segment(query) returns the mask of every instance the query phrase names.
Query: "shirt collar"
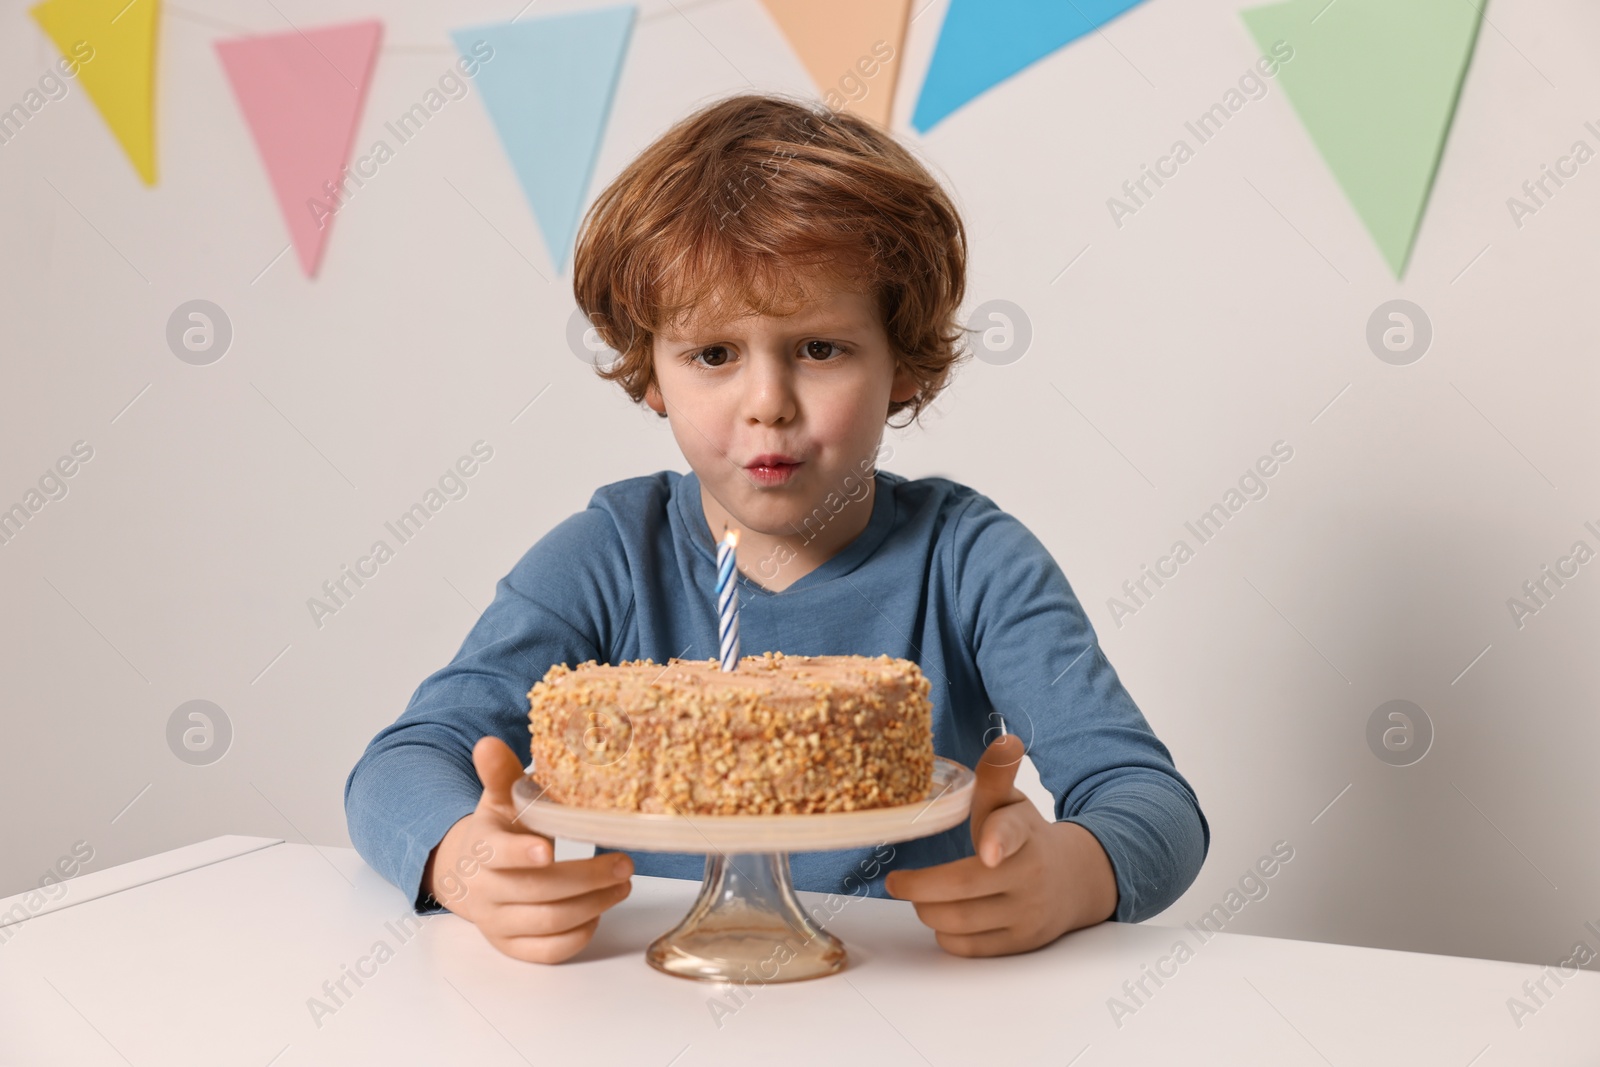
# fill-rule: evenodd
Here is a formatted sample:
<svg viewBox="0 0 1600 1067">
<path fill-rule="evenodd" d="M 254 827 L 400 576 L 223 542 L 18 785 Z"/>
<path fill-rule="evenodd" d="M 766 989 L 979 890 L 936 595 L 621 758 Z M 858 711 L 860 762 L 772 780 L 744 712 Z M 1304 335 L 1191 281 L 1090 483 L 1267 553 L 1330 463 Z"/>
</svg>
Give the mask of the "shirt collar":
<svg viewBox="0 0 1600 1067">
<path fill-rule="evenodd" d="M 880 470 L 874 476 L 872 513 L 866 526 L 855 538 L 828 560 L 781 591 L 768 590 L 741 574 L 740 578 L 745 588 L 769 595 L 782 595 L 802 587 L 808 588 L 849 573 L 871 556 L 883 542 L 894 525 L 897 514 L 895 490 L 902 477 Z M 697 474 L 692 471 L 679 477 L 672 491 L 672 512 L 679 529 L 680 543 L 687 541 L 714 569 L 718 537 L 713 534 L 706 519 L 701 501 L 701 485 Z M 837 497 L 850 503 L 844 489 L 840 487 Z M 791 543 L 800 544 L 804 537 L 795 533 Z M 821 510 L 828 514 L 827 505 L 819 503 Z"/>
</svg>

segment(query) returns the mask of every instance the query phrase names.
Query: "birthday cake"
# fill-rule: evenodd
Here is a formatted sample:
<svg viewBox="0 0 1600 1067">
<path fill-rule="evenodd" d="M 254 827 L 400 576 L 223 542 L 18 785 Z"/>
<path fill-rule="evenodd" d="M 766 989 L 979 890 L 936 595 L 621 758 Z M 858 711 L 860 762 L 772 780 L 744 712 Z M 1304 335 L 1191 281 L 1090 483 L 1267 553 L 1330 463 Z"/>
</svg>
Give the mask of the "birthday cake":
<svg viewBox="0 0 1600 1067">
<path fill-rule="evenodd" d="M 788 656 L 778 651 L 740 658 L 735 671 L 721 671 L 718 660 L 670 660 L 664 665 L 645 659 L 604 666 L 594 661 L 553 665 L 529 692 L 532 774 L 549 799 L 574 806 L 669 814 L 789 814 L 851 811 L 915 803 L 929 797 L 934 763 L 929 682 L 915 662 L 881 655 Z"/>
</svg>

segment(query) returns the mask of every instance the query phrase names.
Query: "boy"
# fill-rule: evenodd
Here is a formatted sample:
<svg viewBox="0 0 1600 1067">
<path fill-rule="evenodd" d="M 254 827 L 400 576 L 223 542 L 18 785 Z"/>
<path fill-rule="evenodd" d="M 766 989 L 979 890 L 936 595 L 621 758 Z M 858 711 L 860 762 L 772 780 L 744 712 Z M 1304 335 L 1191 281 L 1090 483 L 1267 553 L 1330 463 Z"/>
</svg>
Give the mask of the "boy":
<svg viewBox="0 0 1600 1067">
<path fill-rule="evenodd" d="M 1209 847 L 1209 828 L 1193 793 L 1105 658 L 1067 580 L 1039 540 L 986 496 L 944 478 L 909 479 L 873 468 L 887 419 L 903 412 L 913 421 L 945 385 L 957 361 L 966 261 L 964 224 L 939 185 L 903 147 L 864 120 L 776 97 L 744 94 L 714 103 L 669 129 L 622 172 L 587 212 L 573 260 L 576 300 L 618 358 L 599 372 L 667 420 L 693 474 L 665 471 L 612 483 L 538 541 L 508 573 L 451 663 L 424 680 L 399 719 L 374 738 L 346 781 L 349 834 L 362 856 L 425 912 L 448 908 L 473 922 L 502 953 L 549 964 L 577 954 L 638 873 L 700 879 L 703 855 L 598 851 L 591 859 L 554 862 L 553 842 L 516 824 L 509 791 L 528 753 L 527 692 L 552 664 L 718 656 L 714 547 L 726 526 L 737 528 L 742 653 L 891 655 L 917 661 L 932 684 L 935 751 L 978 770 L 970 824 L 893 847 L 792 855 L 797 889 L 905 898 L 947 951 L 968 956 L 1020 953 L 1107 918 L 1135 922 L 1165 909 L 1194 879 Z M 1025 750 L 1055 801 L 1051 822 L 1011 783 Z"/>
</svg>

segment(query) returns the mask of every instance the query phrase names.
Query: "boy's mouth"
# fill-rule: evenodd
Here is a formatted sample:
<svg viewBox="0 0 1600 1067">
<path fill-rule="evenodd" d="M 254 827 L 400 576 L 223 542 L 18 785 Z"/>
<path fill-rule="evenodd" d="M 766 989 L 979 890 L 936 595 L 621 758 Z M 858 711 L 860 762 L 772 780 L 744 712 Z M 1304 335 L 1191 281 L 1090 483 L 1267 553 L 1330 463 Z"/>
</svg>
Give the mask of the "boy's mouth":
<svg viewBox="0 0 1600 1067">
<path fill-rule="evenodd" d="M 802 462 L 783 454 L 766 454 L 757 457 L 744 467 L 756 484 L 765 485 L 779 485 L 790 479 Z"/>
</svg>

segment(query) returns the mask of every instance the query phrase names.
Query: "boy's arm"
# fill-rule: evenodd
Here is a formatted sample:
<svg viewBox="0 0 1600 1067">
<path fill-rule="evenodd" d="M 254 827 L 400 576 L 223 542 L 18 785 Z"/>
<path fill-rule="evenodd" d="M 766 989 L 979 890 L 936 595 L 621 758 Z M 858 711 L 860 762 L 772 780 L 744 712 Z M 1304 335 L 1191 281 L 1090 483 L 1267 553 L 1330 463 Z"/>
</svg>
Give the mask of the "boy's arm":
<svg viewBox="0 0 1600 1067">
<path fill-rule="evenodd" d="M 1021 737 L 1055 803 L 1054 818 L 1078 823 L 1094 835 L 1111 861 L 1118 892 L 1115 920 L 1134 923 L 1155 915 L 1175 901 L 1194 880 L 1209 849 L 1209 827 L 1193 791 L 1100 650 L 1093 628 L 1063 573 L 1042 543 L 1017 519 L 980 494 L 960 513 L 954 533 L 956 606 L 991 706 L 1002 714 L 1008 731 Z"/>
<path fill-rule="evenodd" d="M 354 847 L 375 870 L 406 893 L 416 909 L 427 914 L 441 907 L 423 892 L 422 877 L 430 852 L 457 821 L 475 810 L 483 790 L 472 761 L 473 745 L 486 734 L 500 737 L 525 764 L 529 753 L 527 692 L 553 664 L 607 659 L 632 603 L 621 542 L 610 516 L 596 507 L 569 517 L 533 546 L 497 585 L 494 599 L 471 629 L 451 662 L 422 681 L 401 716 L 374 737 L 346 779 L 345 798 L 348 828 Z"/>
</svg>

